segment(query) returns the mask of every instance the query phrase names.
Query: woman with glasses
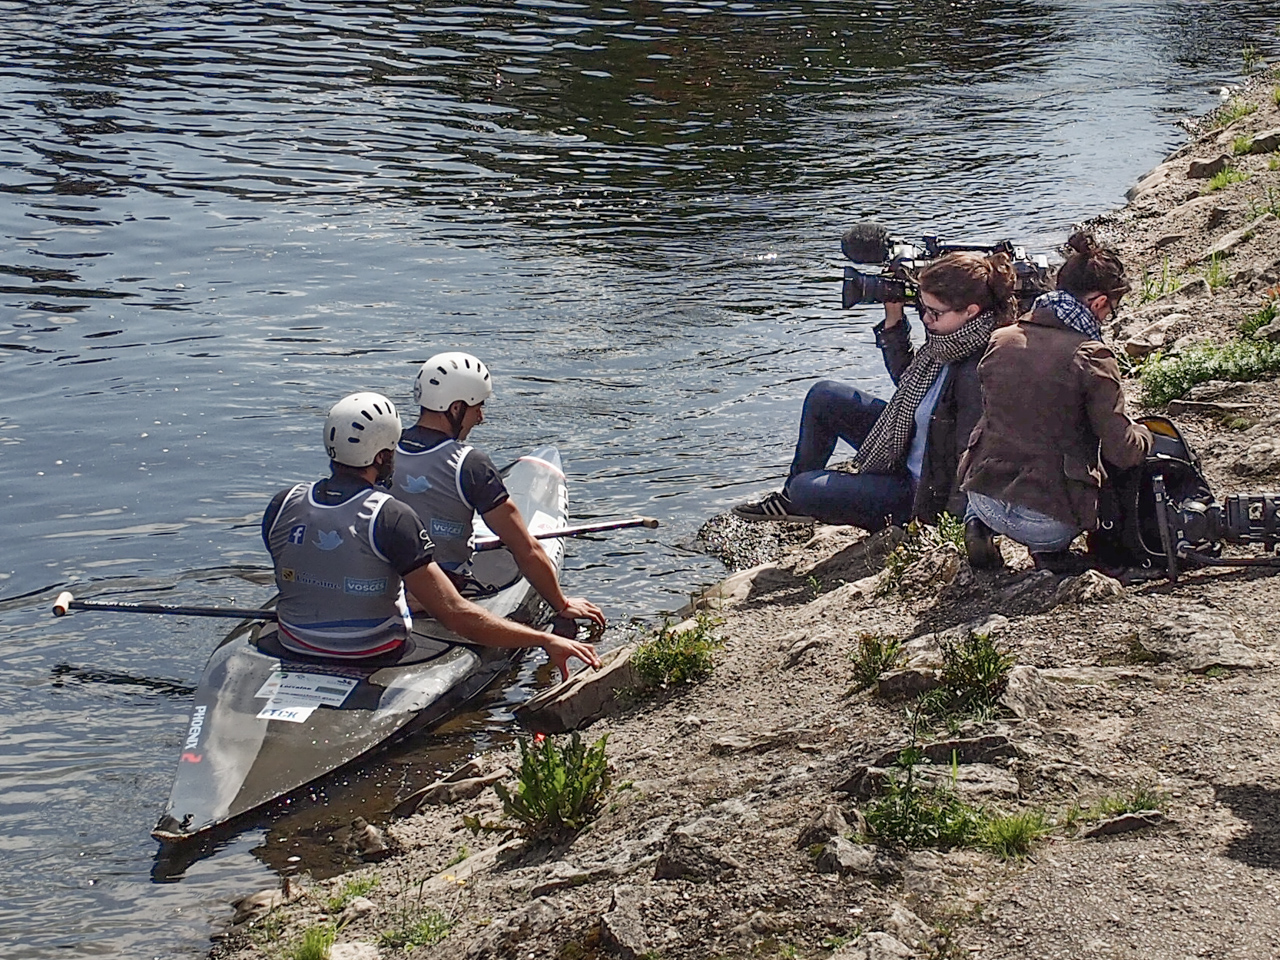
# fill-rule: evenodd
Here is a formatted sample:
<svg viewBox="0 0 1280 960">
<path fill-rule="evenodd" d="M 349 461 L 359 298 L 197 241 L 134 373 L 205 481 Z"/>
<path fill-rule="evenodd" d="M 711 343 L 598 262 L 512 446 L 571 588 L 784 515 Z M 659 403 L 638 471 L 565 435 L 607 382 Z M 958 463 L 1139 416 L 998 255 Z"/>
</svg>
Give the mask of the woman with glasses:
<svg viewBox="0 0 1280 960">
<path fill-rule="evenodd" d="M 1038 568 L 1073 573 L 1088 565 L 1085 558 L 1071 554 L 1067 548 L 1080 533 L 1096 528 L 1099 492 L 1104 477 L 1103 460 L 1121 469 L 1138 465 L 1151 448 L 1151 434 L 1127 415 L 1117 359 L 1103 342 L 1101 324 L 1115 317 L 1120 301 L 1131 288 L 1116 251 L 1099 245 L 1091 234 L 1079 231 L 1068 240 L 1068 257 L 1057 273 L 1057 289 L 1036 299 L 1031 311 L 1010 326 L 996 332 L 978 368 L 983 394 L 983 413 L 960 464 L 963 489 L 967 492 L 966 543 L 973 567 L 995 567 L 1002 563 L 992 533 L 1001 534 L 1028 547 Z"/>
<path fill-rule="evenodd" d="M 925 341 L 918 349 L 912 344 L 903 302 L 885 302 L 885 319 L 873 329 L 897 391 L 887 403 L 843 382 L 818 381 L 806 395 L 795 454 L 784 489 L 754 503 L 734 507 L 734 513 L 745 520 L 807 520 L 854 525 L 873 531 L 914 518 L 932 523 L 943 510 L 963 517 L 966 499 L 958 486 L 957 464 L 982 410 L 977 365 L 994 327 L 1012 320 L 1016 311 L 1015 274 L 1007 256 L 955 252 L 934 260 L 918 274 L 919 306 L 925 329 Z M 825 469 L 839 439 L 855 449 L 852 472 Z"/>
</svg>

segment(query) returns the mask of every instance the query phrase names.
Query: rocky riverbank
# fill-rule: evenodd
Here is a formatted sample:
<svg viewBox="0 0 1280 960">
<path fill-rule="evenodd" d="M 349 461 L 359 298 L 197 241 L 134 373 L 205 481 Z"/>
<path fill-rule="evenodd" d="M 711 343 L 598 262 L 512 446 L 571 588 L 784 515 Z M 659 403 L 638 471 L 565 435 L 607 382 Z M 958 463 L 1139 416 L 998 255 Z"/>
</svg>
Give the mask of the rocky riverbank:
<svg viewBox="0 0 1280 960">
<path fill-rule="evenodd" d="M 975 573 L 951 544 L 932 545 L 888 576 L 882 571 L 894 538 L 820 527 L 770 561 L 736 575 L 723 591 L 716 669 L 707 681 L 638 703 L 585 731 L 588 741 L 607 733 L 614 787 L 602 816 L 570 842 L 549 848 L 467 831 L 463 817 L 498 820 L 501 806 L 489 783 L 519 761 L 514 752 L 486 755 L 418 812 L 385 827 L 391 858 L 330 882 L 290 885 L 246 901 L 213 955 L 230 960 L 284 956 L 305 932 L 342 918 L 333 958 L 402 957 L 379 936 L 428 905 L 439 913 L 443 938 L 423 951 L 440 960 L 502 958 L 891 958 L 1280 957 L 1280 711 L 1275 694 L 1280 577 L 1269 571 L 1225 568 L 1126 583 L 1095 573 L 1069 579 L 1031 570 L 1026 552 L 1005 542 L 1006 570 Z M 1255 107 L 1222 127 L 1213 122 L 1134 189 L 1127 207 L 1094 223 L 1102 238 L 1118 246 L 1139 281 L 1132 304 L 1108 332 L 1135 365 L 1155 353 L 1193 358 L 1236 338 L 1249 317 L 1253 352 L 1266 354 L 1280 266 L 1280 118 L 1273 82 L 1253 86 L 1234 102 Z M 916 767 L 973 807 L 1043 819 L 1044 832 L 1025 857 L 1002 858 L 984 844 L 909 849 L 869 842 L 865 813 L 893 775 L 889 770 L 913 736 L 908 722 L 920 691 L 937 685 L 945 654 L 975 635 L 987 637 L 1015 661 L 994 708 L 933 719 L 914 733 L 931 762 Z M 1153 412 L 1172 414 L 1197 450 L 1218 496 L 1275 489 L 1280 475 L 1280 387 L 1270 373 L 1250 382 L 1209 381 Z M 903 645 L 895 667 L 861 690 L 859 655 L 868 636 Z M 1136 409 L 1152 394 L 1136 377 L 1128 383 Z M 732 535 L 732 521 L 720 520 L 715 535 Z"/>
</svg>

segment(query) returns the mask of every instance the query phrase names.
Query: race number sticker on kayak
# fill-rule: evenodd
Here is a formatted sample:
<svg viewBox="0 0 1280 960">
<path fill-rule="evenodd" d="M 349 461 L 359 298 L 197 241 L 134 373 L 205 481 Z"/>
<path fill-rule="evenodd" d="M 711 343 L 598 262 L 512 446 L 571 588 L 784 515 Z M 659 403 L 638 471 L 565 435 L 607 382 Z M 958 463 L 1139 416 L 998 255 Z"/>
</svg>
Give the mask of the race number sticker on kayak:
<svg viewBox="0 0 1280 960">
<path fill-rule="evenodd" d="M 256 698 L 264 698 L 268 701 L 257 715 L 257 719 L 272 719 L 290 722 L 304 722 L 318 706 L 339 707 L 358 683 L 356 679 L 291 671 L 276 670 L 255 694 Z"/>
<path fill-rule="evenodd" d="M 551 516 L 540 510 L 536 510 L 526 525 L 530 533 L 534 535 L 564 528 L 563 523 L 560 519 Z"/>
</svg>

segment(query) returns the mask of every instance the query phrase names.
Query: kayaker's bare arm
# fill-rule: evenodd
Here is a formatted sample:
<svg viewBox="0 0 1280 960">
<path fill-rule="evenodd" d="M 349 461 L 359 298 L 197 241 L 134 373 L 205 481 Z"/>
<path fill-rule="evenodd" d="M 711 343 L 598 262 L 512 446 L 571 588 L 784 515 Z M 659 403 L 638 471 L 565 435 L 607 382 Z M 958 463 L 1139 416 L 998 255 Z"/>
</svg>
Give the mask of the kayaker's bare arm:
<svg viewBox="0 0 1280 960">
<path fill-rule="evenodd" d="M 517 506 L 511 500 L 507 500 L 482 515 L 485 523 L 502 541 L 516 560 L 519 568 L 529 582 L 559 615 L 574 619 L 587 619 L 601 626 L 605 626 L 605 617 L 598 607 L 584 598 L 569 598 L 564 595 L 558 583 L 557 571 L 539 542 L 531 535 Z"/>
<path fill-rule="evenodd" d="M 599 667 L 601 662 L 592 645 L 546 633 L 497 616 L 461 596 L 441 568 L 433 562 L 412 570 L 403 577 L 405 586 L 433 618 L 449 629 L 470 641 L 482 645 L 508 648 L 542 646 L 565 680 L 569 676 L 568 661 L 575 658 L 592 667 Z"/>
</svg>

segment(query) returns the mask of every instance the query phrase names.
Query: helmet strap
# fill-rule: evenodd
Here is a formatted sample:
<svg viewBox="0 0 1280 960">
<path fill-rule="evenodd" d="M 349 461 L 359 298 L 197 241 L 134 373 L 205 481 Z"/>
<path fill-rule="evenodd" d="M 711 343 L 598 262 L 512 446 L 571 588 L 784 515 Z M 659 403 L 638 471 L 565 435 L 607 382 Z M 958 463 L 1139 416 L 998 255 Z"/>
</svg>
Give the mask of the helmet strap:
<svg viewBox="0 0 1280 960">
<path fill-rule="evenodd" d="M 391 489 L 393 485 L 394 465 L 394 454 L 386 456 L 380 461 L 376 458 L 372 465 L 376 471 L 375 484 L 385 489 Z"/>
<path fill-rule="evenodd" d="M 454 404 L 451 404 L 444 414 L 451 427 L 452 437 L 457 440 L 461 431 L 465 417 L 469 409 L 469 405 L 464 401 L 455 401 L 455 404 L 461 404 L 461 410 L 455 417 L 454 410 Z"/>
</svg>

